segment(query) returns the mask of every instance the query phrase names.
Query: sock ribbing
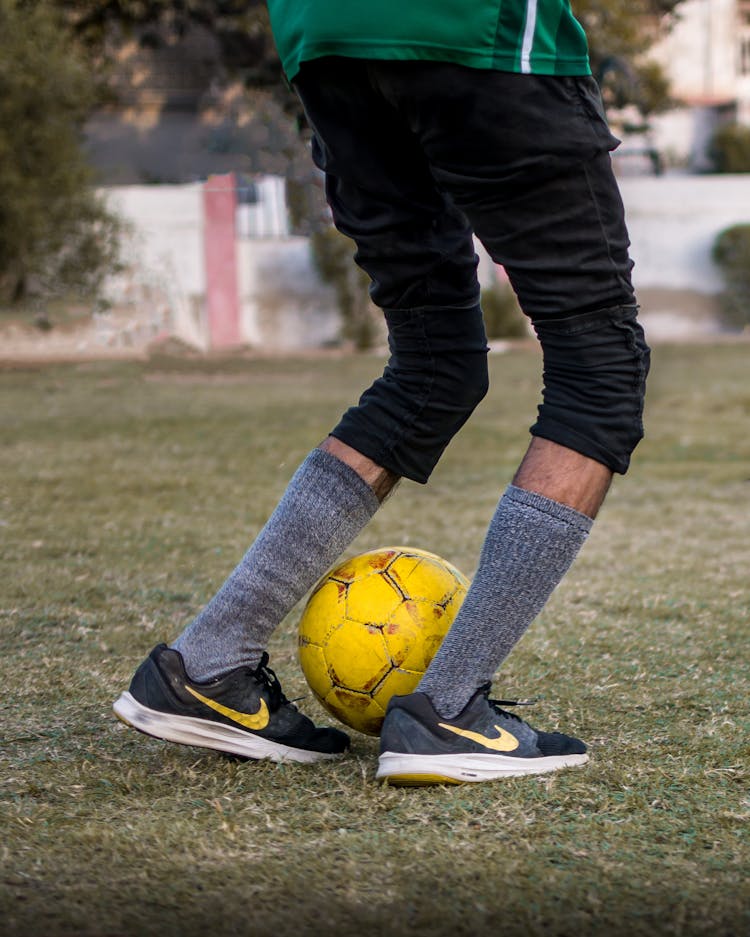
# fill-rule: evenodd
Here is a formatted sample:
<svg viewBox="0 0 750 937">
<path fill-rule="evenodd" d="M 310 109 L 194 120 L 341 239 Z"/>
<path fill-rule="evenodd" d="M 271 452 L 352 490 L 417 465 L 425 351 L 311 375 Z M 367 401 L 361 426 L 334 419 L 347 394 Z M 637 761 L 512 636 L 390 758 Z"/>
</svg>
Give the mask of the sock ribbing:
<svg viewBox="0 0 750 937">
<path fill-rule="evenodd" d="M 437 710 L 446 718 L 457 715 L 480 686 L 492 679 L 497 669 L 538 614 L 570 566 L 591 529 L 592 520 L 578 511 L 540 495 L 510 485 L 501 499 L 489 527 L 474 580 L 449 632 L 417 688 L 428 694 Z"/>
<path fill-rule="evenodd" d="M 294 475 L 277 507 L 243 558 L 213 598 L 171 645 L 183 655 L 187 672 L 194 681 L 206 681 L 242 665 L 256 666 L 273 630 L 369 521 L 380 504 L 373 491 L 351 467 L 325 451 L 317 449 L 311 452 Z"/>
</svg>

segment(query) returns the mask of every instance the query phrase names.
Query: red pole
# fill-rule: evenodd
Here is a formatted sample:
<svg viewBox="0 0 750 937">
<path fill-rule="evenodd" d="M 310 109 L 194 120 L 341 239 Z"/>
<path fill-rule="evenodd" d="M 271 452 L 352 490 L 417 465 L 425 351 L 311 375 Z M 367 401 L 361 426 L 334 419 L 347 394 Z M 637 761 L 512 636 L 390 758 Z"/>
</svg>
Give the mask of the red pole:
<svg viewBox="0 0 750 937">
<path fill-rule="evenodd" d="M 203 191 L 204 225 L 204 249 L 206 280 L 206 302 L 210 349 L 226 349 L 240 345 L 240 313 L 236 242 L 236 180 L 234 174 L 210 176 L 204 184 Z"/>
</svg>

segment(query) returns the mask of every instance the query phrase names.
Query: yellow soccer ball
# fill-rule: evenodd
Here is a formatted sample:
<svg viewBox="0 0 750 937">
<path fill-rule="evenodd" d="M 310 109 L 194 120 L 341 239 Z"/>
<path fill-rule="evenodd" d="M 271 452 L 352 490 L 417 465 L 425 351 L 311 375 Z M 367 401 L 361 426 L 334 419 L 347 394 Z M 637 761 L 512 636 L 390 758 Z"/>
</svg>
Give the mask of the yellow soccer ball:
<svg viewBox="0 0 750 937">
<path fill-rule="evenodd" d="M 299 627 L 299 660 L 306 679 L 315 696 L 332 715 L 349 727 L 370 735 L 379 734 L 389 698 L 413 691 L 441 643 L 462 602 L 469 584 L 467 578 L 449 563 L 434 554 L 408 547 L 387 547 L 353 557 L 332 569 L 318 582 L 304 610 Z"/>
</svg>

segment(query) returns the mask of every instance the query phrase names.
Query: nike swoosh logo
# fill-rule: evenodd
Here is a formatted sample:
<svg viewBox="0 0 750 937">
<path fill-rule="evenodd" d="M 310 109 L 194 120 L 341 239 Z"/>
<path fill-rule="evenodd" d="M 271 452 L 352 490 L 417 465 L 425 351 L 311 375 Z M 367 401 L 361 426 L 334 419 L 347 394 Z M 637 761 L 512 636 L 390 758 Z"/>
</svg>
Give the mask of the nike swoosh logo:
<svg viewBox="0 0 750 937">
<path fill-rule="evenodd" d="M 491 750 L 502 752 L 508 752 L 513 751 L 519 747 L 519 742 L 517 738 L 496 724 L 494 727 L 499 733 L 498 737 L 491 738 L 480 733 L 462 729 L 455 726 L 443 723 L 438 723 L 439 726 L 462 737 L 475 742 Z"/>
<path fill-rule="evenodd" d="M 204 696 L 190 686 L 185 685 L 185 689 L 198 700 L 216 712 L 230 719 L 240 725 L 250 730 L 259 731 L 267 726 L 270 718 L 268 708 L 265 700 L 261 699 L 258 711 L 252 714 L 242 712 L 232 709 Z"/>
</svg>

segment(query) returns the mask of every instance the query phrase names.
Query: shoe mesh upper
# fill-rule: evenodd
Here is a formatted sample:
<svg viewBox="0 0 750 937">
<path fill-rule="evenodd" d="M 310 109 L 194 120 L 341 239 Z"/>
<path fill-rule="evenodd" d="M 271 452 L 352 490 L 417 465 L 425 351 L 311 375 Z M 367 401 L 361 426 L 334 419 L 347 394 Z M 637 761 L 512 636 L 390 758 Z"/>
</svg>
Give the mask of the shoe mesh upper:
<svg viewBox="0 0 750 937">
<path fill-rule="evenodd" d="M 504 707 L 517 705 L 517 701 L 489 699 L 490 684 L 486 684 L 479 688 L 462 712 L 456 716 L 443 718 L 437 713 L 427 695 L 417 692 L 391 700 L 381 734 L 381 752 L 389 751 L 435 755 L 464 751 L 468 752 L 497 751 L 508 757 L 525 759 L 552 756 L 562 756 L 586 753 L 586 745 L 578 739 L 559 732 L 546 733 L 536 730 L 515 713 L 507 711 Z M 493 744 L 504 732 L 518 743 L 515 748 L 504 749 Z"/>
</svg>

